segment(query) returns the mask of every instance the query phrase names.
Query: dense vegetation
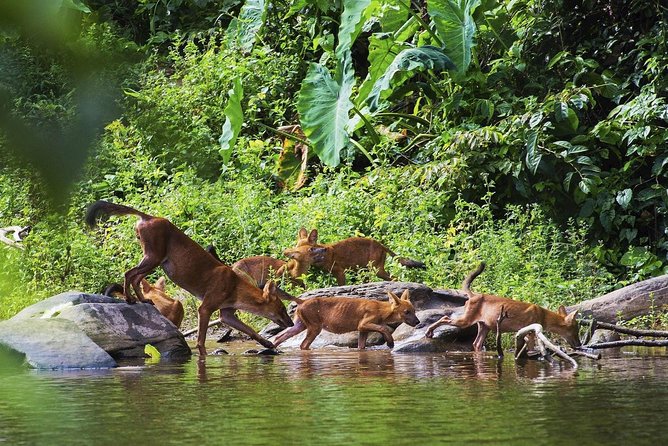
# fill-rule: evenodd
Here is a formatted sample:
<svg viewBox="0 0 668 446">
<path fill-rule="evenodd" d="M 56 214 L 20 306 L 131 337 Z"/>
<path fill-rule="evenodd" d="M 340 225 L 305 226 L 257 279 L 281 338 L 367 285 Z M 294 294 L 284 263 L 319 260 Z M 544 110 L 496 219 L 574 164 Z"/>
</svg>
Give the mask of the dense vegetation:
<svg viewBox="0 0 668 446">
<path fill-rule="evenodd" d="M 34 225 L 23 251 L 0 247 L 0 318 L 8 317 L 32 302 L 69 288 L 98 292 L 141 258 L 130 218 L 111 220 L 92 233 L 83 227 L 84 207 L 95 199 L 109 199 L 169 218 L 200 244 L 214 243 L 225 262 L 260 253 L 281 257 L 283 249 L 292 245 L 299 227 L 318 228 L 325 243 L 353 235 L 376 237 L 395 251 L 427 262 L 427 271 L 408 271 L 389 261 L 392 275 L 438 287 L 457 287 L 466 273 L 483 259 L 490 265 L 474 287 L 550 306 L 590 298 L 624 284 L 663 273 L 668 265 L 668 196 L 667 11 L 660 2 L 599 0 L 585 2 L 466 0 L 417 1 L 399 0 L 266 2 L 262 0 L 152 0 L 111 2 L 68 0 L 49 11 L 31 9 L 32 0 L 0 8 L 0 225 Z M 310 287 L 334 284 L 330 277 L 313 273 L 306 280 Z M 359 273 L 354 281 L 373 280 L 373 273 Z M 189 299 L 188 317 L 194 317 L 195 300 Z"/>
</svg>

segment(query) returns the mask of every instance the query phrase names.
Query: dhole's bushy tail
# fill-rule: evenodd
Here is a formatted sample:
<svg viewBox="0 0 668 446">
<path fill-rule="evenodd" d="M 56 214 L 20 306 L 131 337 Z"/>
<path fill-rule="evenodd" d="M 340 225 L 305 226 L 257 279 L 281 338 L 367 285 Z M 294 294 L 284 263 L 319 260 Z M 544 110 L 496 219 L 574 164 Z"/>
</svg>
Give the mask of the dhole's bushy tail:
<svg viewBox="0 0 668 446">
<path fill-rule="evenodd" d="M 95 226 L 98 218 L 102 216 L 115 215 L 136 215 L 143 219 L 149 219 L 154 218 L 149 215 L 128 206 L 120 205 L 100 200 L 91 204 L 88 208 L 85 218 L 86 223 L 91 229 Z"/>
<path fill-rule="evenodd" d="M 470 286 L 473 280 L 484 271 L 486 265 L 485 262 L 481 262 L 479 266 L 472 272 L 466 277 L 462 284 L 462 289 L 470 296 L 472 295 L 472 291 L 470 290 Z"/>
</svg>

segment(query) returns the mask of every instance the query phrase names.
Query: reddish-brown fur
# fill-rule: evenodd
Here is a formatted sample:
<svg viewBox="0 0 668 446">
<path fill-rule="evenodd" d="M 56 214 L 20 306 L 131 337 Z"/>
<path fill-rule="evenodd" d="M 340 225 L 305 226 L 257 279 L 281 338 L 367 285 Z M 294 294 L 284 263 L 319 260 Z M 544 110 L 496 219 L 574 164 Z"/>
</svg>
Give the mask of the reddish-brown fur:
<svg viewBox="0 0 668 446">
<path fill-rule="evenodd" d="M 242 278 L 229 267 L 220 262 L 166 219 L 149 215 L 129 207 L 98 200 L 89 207 L 86 217 L 86 221 L 90 227 L 94 226 L 99 215 L 135 215 L 140 218 L 135 228 L 144 256 L 139 264 L 125 273 L 124 294 L 129 304 L 135 301 L 131 291 L 132 287 L 140 301 L 145 301 L 140 285 L 141 280 L 160 265 L 167 276 L 177 285 L 185 289 L 202 301 L 198 311 L 198 328 L 197 347 L 201 357 L 206 355 L 205 342 L 208 323 L 213 312 L 220 309 L 221 320 L 229 326 L 245 333 L 267 348 L 272 348 L 273 344 L 260 336 L 251 328 L 238 319 L 235 314 L 236 310 L 248 311 L 270 319 L 280 325 L 291 327 L 292 323 L 283 304 L 278 297 L 275 284 L 269 281 L 262 291 Z"/>
<path fill-rule="evenodd" d="M 294 272 L 294 276 L 292 272 L 295 267 L 295 262 L 291 260 L 287 262 L 267 256 L 260 255 L 244 258 L 234 263 L 232 267 L 236 272 L 249 278 L 259 287 L 263 287 L 268 280 L 273 277 L 281 277 L 285 272 L 289 272 L 289 279 L 292 284 L 304 288 L 304 282 L 299 278 L 303 273 Z"/>
<path fill-rule="evenodd" d="M 377 276 L 385 280 L 394 280 L 385 269 L 385 263 L 387 254 L 396 258 L 396 254 L 374 239 L 359 237 L 353 237 L 334 243 L 323 245 L 317 244 L 318 232 L 314 229 L 309 233 L 305 228 L 301 228 L 298 235 L 296 248 L 285 249 L 284 254 L 295 261 L 300 266 L 295 269 L 306 270 L 312 265 L 334 276 L 338 285 L 346 285 L 345 270 L 371 266 L 377 270 Z M 421 268 L 425 267 L 423 263 L 405 258 L 398 258 L 399 262 L 406 267 Z M 318 259 L 319 255 L 323 260 Z"/>
<path fill-rule="evenodd" d="M 179 329 L 184 317 L 184 309 L 181 302 L 168 296 L 165 291 L 165 281 L 164 277 L 160 277 L 153 286 L 146 280 L 142 278 L 141 285 L 143 294 L 146 300 L 151 301 L 162 315 L 173 323 Z M 124 298 L 123 290 L 123 286 L 119 284 L 113 284 L 108 287 L 104 294 L 115 297 Z"/>
<path fill-rule="evenodd" d="M 580 345 L 578 334 L 578 323 L 576 319 L 577 311 L 567 315 L 564 307 L 560 306 L 557 313 L 536 305 L 494 295 L 475 293 L 470 290 L 470 283 L 484 270 L 485 264 L 482 264 L 464 280 L 463 288 L 469 296 L 469 300 L 465 304 L 463 313 L 445 316 L 430 326 L 425 333 L 428 338 L 433 337 L 434 329 L 439 326 L 446 324 L 464 328 L 477 324 L 479 330 L 473 345 L 475 351 L 481 351 L 487 334 L 492 329 L 496 329 L 497 321 L 503 306 L 503 312 L 507 313 L 507 317 L 501 320 L 500 332 L 514 332 L 528 325 L 535 323 L 541 324 L 546 331 L 557 333 L 565 339 L 573 348 Z"/>
<path fill-rule="evenodd" d="M 359 330 L 358 349 L 365 349 L 368 334 L 373 331 L 381 333 L 389 347 L 393 349 L 394 343 L 391 332 L 387 324 L 403 322 L 415 327 L 419 322 L 409 298 L 409 293 L 407 289 L 400 298 L 388 291 L 389 301 L 379 301 L 345 297 L 313 298 L 299 302 L 294 320 L 294 326 L 280 333 L 274 340 L 275 346 L 307 329 L 307 334 L 301 345 L 301 349 L 308 350 L 311 344 L 320 332 L 324 329 L 333 333 L 345 333 Z"/>
</svg>

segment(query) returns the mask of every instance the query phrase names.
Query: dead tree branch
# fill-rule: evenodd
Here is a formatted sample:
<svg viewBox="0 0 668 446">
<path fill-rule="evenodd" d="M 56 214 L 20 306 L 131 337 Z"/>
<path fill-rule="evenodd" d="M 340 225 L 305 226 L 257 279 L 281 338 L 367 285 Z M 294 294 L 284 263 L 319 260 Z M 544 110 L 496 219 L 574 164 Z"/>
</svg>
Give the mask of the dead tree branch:
<svg viewBox="0 0 668 446">
<path fill-rule="evenodd" d="M 644 346 L 651 347 L 668 346 L 668 340 L 654 340 L 632 339 L 614 341 L 588 345 L 587 347 L 593 349 L 599 349 L 620 347 L 627 346 Z"/>
<path fill-rule="evenodd" d="M 595 328 L 600 328 L 612 330 L 623 334 L 627 334 L 635 336 L 665 337 L 668 337 L 668 331 L 654 330 L 633 329 L 631 328 L 616 325 L 598 321 L 595 321 Z"/>
<path fill-rule="evenodd" d="M 575 360 L 552 343 L 543 333 L 543 328 L 541 324 L 531 324 L 517 331 L 515 336 L 516 344 L 516 351 L 519 352 L 524 348 L 526 343 L 524 339 L 530 332 L 533 332 L 535 336 L 537 345 L 543 357 L 546 357 L 548 348 L 561 358 L 571 363 L 571 364 L 576 370 L 579 366 Z"/>
<path fill-rule="evenodd" d="M 184 337 L 190 336 L 198 331 L 198 327 L 193 329 L 189 330 L 182 333 Z M 209 323 L 207 329 L 221 324 L 223 322 L 219 319 Z"/>
</svg>

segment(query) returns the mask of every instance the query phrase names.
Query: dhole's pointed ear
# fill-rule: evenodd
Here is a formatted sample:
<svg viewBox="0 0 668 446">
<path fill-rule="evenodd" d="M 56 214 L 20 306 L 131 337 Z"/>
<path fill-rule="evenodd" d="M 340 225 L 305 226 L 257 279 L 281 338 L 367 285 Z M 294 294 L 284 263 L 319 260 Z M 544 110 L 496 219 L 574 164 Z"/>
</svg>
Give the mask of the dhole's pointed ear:
<svg viewBox="0 0 668 446">
<path fill-rule="evenodd" d="M 263 296 L 265 300 L 270 300 L 271 296 L 272 296 L 276 295 L 276 291 L 277 287 L 275 282 L 270 280 L 265 285 L 263 289 Z"/>
<path fill-rule="evenodd" d="M 315 244 L 317 241 L 318 235 L 318 233 L 317 229 L 313 229 L 308 236 L 308 242 L 311 244 Z"/>
<path fill-rule="evenodd" d="M 166 284 L 164 275 L 162 276 L 155 282 L 154 287 L 157 289 L 164 292 Z"/>
<path fill-rule="evenodd" d="M 146 292 L 150 291 L 151 287 L 150 283 L 144 278 L 142 278 L 141 283 L 141 285 L 142 291 L 146 293 Z"/>
<path fill-rule="evenodd" d="M 300 239 L 304 239 L 308 237 L 308 232 L 306 228 L 305 227 L 301 227 L 298 234 L 298 240 Z"/>
<path fill-rule="evenodd" d="M 408 289 L 404 290 L 401 296 L 401 300 L 408 301 L 410 301 L 410 293 Z"/>
<path fill-rule="evenodd" d="M 566 310 L 564 306 L 565 305 L 560 305 L 558 309 L 558 314 L 562 316 L 566 316 L 567 314 Z"/>
<path fill-rule="evenodd" d="M 566 322 L 570 324 L 571 323 L 574 321 L 577 316 L 578 312 L 577 310 L 569 314 L 565 317 Z"/>
<path fill-rule="evenodd" d="M 389 291 L 387 293 L 393 306 L 397 306 L 400 305 L 400 299 L 393 293 Z"/>
</svg>

